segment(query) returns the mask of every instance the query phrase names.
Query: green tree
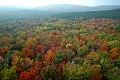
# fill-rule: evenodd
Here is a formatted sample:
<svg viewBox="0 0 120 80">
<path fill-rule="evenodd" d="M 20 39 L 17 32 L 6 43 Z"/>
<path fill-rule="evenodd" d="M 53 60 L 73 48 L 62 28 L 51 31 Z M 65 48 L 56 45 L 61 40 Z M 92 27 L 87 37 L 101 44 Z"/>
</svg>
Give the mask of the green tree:
<svg viewBox="0 0 120 80">
<path fill-rule="evenodd" d="M 17 75 L 17 74 L 14 68 L 9 68 L 11 69 L 4 68 L 0 73 L 0 79 L 3 80 L 15 80 Z"/>
<path fill-rule="evenodd" d="M 42 54 L 38 54 L 35 58 L 35 62 L 36 60 L 40 60 L 40 62 L 42 58 Z"/>
<path fill-rule="evenodd" d="M 55 62 L 60 63 L 65 56 L 66 58 L 66 54 L 61 50 L 59 50 L 57 54 L 56 54 L 54 58 Z"/>
<path fill-rule="evenodd" d="M 67 49 L 66 52 L 67 55 L 71 55 L 70 56 L 72 59 L 75 55 L 75 52 L 73 50 L 69 49 Z"/>
<path fill-rule="evenodd" d="M 81 46 L 83 47 L 79 47 L 77 50 L 77 53 L 82 56 L 90 49 L 86 46 Z"/>
<path fill-rule="evenodd" d="M 110 46 L 110 50 L 111 49 L 114 47 L 120 46 L 120 41 L 116 40 L 111 41 L 107 42 L 108 46 Z"/>
<path fill-rule="evenodd" d="M 70 63 L 66 63 L 63 69 L 64 79 L 65 80 L 85 80 L 89 79 L 90 75 L 92 74 L 90 69 L 87 69 L 87 68 L 86 64 L 82 65 L 76 64 L 72 62 Z"/>
<path fill-rule="evenodd" d="M 114 67 L 110 69 L 105 73 L 105 77 L 109 80 L 120 80 L 120 75 L 119 77 L 120 73 L 120 68 L 118 67 Z"/>
<path fill-rule="evenodd" d="M 118 31 L 120 31 L 120 25 L 117 25 L 117 27 L 116 25 L 114 29 Z"/>
</svg>

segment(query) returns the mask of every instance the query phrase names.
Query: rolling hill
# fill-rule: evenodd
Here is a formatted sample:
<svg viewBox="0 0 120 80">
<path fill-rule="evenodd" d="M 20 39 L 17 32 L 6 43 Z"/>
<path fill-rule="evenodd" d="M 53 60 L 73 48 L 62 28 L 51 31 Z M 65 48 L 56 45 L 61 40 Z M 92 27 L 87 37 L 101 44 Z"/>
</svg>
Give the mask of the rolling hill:
<svg viewBox="0 0 120 80">
<path fill-rule="evenodd" d="M 86 17 L 90 16 L 89 17 L 93 16 L 92 17 L 100 16 L 98 17 L 109 17 L 120 18 L 119 15 L 120 17 L 120 5 L 104 5 L 92 7 L 78 5 L 64 4 L 59 4 L 55 5 L 51 5 L 39 7 L 34 8 L 20 7 L 14 7 L 4 6 L 0 6 L 0 20 L 3 19 L 8 19 L 23 18 L 33 18 L 54 17 L 66 18 L 71 17 L 69 18 L 74 17 L 79 17 L 81 16 Z"/>
<path fill-rule="evenodd" d="M 34 8 L 34 10 L 43 11 L 57 12 L 81 12 L 94 11 L 108 10 L 116 9 L 120 8 L 120 5 L 104 5 L 91 7 L 87 6 L 76 5 L 68 4 L 59 4 L 55 5 L 51 5 L 45 6 Z"/>
<path fill-rule="evenodd" d="M 63 18 L 78 18 L 83 17 L 84 19 L 93 18 L 109 18 L 116 19 L 120 19 L 120 9 L 115 9 L 113 10 L 109 10 L 97 11 L 83 12 L 66 12 L 57 14 L 52 17 Z"/>
</svg>

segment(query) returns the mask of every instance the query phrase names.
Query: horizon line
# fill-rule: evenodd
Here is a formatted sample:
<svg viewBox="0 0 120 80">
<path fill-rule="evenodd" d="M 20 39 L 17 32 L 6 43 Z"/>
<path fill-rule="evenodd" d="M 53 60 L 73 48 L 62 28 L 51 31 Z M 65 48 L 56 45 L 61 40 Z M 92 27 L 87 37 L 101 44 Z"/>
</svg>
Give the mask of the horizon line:
<svg viewBox="0 0 120 80">
<path fill-rule="evenodd" d="M 113 5 L 111 4 L 107 4 L 97 5 L 85 5 L 73 4 L 50 4 L 48 5 L 36 6 L 31 6 L 19 5 L 15 6 L 17 5 L 0 5 L 0 7 L 13 7 L 17 8 L 22 7 L 20 8 L 24 7 L 22 8 L 26 7 L 31 8 L 42 7 L 55 5 L 75 5 L 82 6 L 91 7 L 102 6 L 106 6 Z M 117 4 L 113 4 L 114 5 L 119 5 Z"/>
</svg>

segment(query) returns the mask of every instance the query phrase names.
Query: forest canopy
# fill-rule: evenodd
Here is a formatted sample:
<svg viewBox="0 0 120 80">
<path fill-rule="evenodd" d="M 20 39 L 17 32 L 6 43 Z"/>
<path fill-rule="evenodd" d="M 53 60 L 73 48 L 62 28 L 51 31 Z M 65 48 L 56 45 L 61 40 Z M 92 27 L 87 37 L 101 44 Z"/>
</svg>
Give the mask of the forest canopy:
<svg viewBox="0 0 120 80">
<path fill-rule="evenodd" d="M 3 20 L 0 23 L 0 79 L 3 80 L 119 80 L 120 78 L 120 31 L 120 19 L 100 18 L 95 18 L 85 19 L 81 17 L 79 18 L 57 18 L 53 17 L 55 18 L 34 18 Z"/>
</svg>

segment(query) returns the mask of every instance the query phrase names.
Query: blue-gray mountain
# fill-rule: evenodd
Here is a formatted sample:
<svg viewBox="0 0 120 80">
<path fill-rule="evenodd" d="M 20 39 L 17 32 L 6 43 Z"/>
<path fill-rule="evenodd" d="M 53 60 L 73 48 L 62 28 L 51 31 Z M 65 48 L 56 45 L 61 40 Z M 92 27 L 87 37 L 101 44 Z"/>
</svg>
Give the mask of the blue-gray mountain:
<svg viewBox="0 0 120 80">
<path fill-rule="evenodd" d="M 120 5 L 105 5 L 92 7 L 84 6 L 77 5 L 65 4 L 60 4 L 58 5 L 51 5 L 39 7 L 34 8 L 30 7 L 14 7 L 4 6 L 0 6 L 0 20 L 7 19 L 23 18 L 36 18 L 55 17 L 66 18 L 71 17 L 69 18 L 74 17 L 78 17 L 82 16 L 87 18 L 87 17 L 95 17 L 93 16 L 96 15 L 98 17 L 105 17 L 120 18 Z M 86 17 L 86 14 L 88 16 Z"/>
<path fill-rule="evenodd" d="M 43 11 L 41 12 L 46 11 L 49 12 L 47 11 L 54 12 L 79 12 L 94 11 L 106 10 L 119 9 L 120 7 L 120 5 L 104 5 L 91 7 L 87 6 L 76 5 L 68 4 L 58 4 L 54 5 L 51 5 L 39 7 L 31 8 L 33 7 L 15 7 L 11 6 L 13 7 L 9 6 L 0 6 L 0 11 L 9 11 L 24 10 L 39 11 Z"/>
<path fill-rule="evenodd" d="M 45 11 L 58 12 L 82 12 L 91 11 L 95 11 L 106 10 L 119 9 L 120 7 L 120 5 L 104 5 L 91 7 L 87 6 L 76 5 L 66 4 L 60 4 L 56 5 L 52 5 L 44 6 L 36 8 L 34 8 L 34 10 Z"/>
</svg>

